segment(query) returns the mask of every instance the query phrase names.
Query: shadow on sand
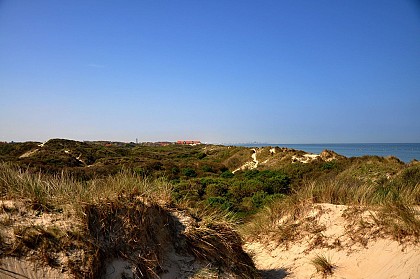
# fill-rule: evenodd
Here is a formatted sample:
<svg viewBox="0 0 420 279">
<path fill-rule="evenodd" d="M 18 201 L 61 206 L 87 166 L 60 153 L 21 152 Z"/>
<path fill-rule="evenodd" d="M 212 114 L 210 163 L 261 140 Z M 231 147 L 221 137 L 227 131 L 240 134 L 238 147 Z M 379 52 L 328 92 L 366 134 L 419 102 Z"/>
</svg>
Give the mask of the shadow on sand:
<svg viewBox="0 0 420 279">
<path fill-rule="evenodd" d="M 268 270 L 262 270 L 260 271 L 262 278 L 267 279 L 281 279 L 286 278 L 287 274 L 288 276 L 289 274 L 286 269 L 270 269 Z"/>
</svg>

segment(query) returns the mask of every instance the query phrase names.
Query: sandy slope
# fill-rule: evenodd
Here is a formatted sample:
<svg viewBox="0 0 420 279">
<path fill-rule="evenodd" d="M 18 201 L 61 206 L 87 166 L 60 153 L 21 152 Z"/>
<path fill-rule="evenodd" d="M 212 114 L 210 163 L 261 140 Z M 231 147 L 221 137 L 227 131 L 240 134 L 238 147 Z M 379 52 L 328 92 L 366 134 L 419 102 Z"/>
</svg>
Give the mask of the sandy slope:
<svg viewBox="0 0 420 279">
<path fill-rule="evenodd" d="M 251 258 L 241 248 L 242 242 L 240 236 L 228 226 L 221 223 L 207 223 L 192 216 L 185 210 L 149 203 L 139 197 L 124 197 L 123 203 L 107 201 L 85 208 L 83 212 L 87 219 L 79 218 L 72 214 L 71 208 L 60 210 L 43 211 L 31 204 L 23 201 L 0 200 L 0 278 L 58 279 L 95 278 L 111 279 L 132 278 L 176 278 L 180 279 L 197 278 L 254 278 L 256 271 Z"/>
<path fill-rule="evenodd" d="M 388 238 L 378 238 L 373 235 L 365 235 L 367 243 L 363 244 L 355 240 L 354 232 L 348 227 L 349 223 L 343 216 L 347 207 L 327 204 L 322 204 L 309 213 L 317 217 L 318 225 L 325 226 L 325 230 L 319 235 L 323 238 L 307 235 L 300 239 L 291 243 L 286 247 L 282 245 L 278 246 L 273 243 L 265 244 L 258 242 L 247 243 L 245 248 L 253 257 L 258 269 L 262 270 L 265 278 L 323 278 L 322 274 L 318 273 L 311 261 L 316 255 L 325 256 L 335 266 L 333 275 L 327 278 L 348 278 L 381 279 L 391 278 L 414 279 L 420 278 L 420 246 L 411 242 L 402 244 Z M 322 243 L 315 246 L 315 242 Z"/>
</svg>

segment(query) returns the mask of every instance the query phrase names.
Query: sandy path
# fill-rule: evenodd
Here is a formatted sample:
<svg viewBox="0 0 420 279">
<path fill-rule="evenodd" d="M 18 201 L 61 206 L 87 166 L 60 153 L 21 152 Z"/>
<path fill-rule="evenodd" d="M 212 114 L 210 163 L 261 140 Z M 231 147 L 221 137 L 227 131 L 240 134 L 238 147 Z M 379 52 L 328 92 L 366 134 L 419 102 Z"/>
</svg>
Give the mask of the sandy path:
<svg viewBox="0 0 420 279">
<path fill-rule="evenodd" d="M 259 161 L 257 159 L 257 151 L 256 149 L 252 149 L 253 152 L 251 156 L 252 161 L 247 162 L 240 167 L 231 172 L 234 173 L 238 171 L 248 169 L 253 170 L 251 169 L 256 169 L 259 163 Z"/>
<path fill-rule="evenodd" d="M 259 161 L 257 159 L 257 153 L 256 149 L 252 149 L 253 151 L 253 155 L 252 153 L 251 157 L 253 160 L 254 164 L 253 169 L 257 168 L 257 167 L 259 163 Z"/>
</svg>

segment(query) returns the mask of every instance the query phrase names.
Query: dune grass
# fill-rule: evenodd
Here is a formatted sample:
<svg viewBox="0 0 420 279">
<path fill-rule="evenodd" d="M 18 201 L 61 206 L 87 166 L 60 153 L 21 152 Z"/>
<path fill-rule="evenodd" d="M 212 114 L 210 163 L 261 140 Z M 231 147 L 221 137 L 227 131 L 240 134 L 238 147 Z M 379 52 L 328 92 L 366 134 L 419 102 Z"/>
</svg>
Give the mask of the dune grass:
<svg viewBox="0 0 420 279">
<path fill-rule="evenodd" d="M 168 240 L 163 235 L 160 239 L 156 232 L 161 232 L 169 217 L 163 206 L 171 204 L 171 184 L 163 179 L 149 179 L 128 171 L 123 171 L 114 176 L 86 181 L 77 181 L 64 172 L 58 175 L 49 175 L 41 173 L 32 173 L 2 162 L 0 166 L 0 200 L 7 201 L 20 202 L 17 214 L 7 213 L 12 217 L 19 221 L 8 226 L 1 219 L 0 226 L 8 230 L 12 227 L 13 237 L 9 237 L 0 246 L 1 254 L 17 257 L 30 254 L 33 260 L 54 267 L 60 263 L 59 254 L 64 252 L 69 255 L 68 268 L 77 278 L 97 278 L 101 273 L 107 258 L 125 256 L 134 247 L 140 251 L 144 251 L 144 258 L 138 259 L 125 258 L 137 263 L 136 268 L 151 278 L 162 262 L 162 252 L 158 242 Z M 75 224 L 69 227 L 34 224 L 30 217 L 52 216 L 61 222 Z M 151 247 L 156 248 L 151 255 L 148 249 Z M 74 256 L 73 253 L 82 253 L 83 257 Z M 154 236 L 145 242 L 144 236 Z M 2 211 L 8 210 L 2 202 Z"/>
<path fill-rule="evenodd" d="M 35 206 L 43 210 L 52 210 L 61 208 L 64 205 L 69 205 L 74 209 L 80 210 L 80 206 L 91 203 L 97 203 L 105 199 L 113 199 L 122 195 L 131 194 L 159 203 L 170 203 L 172 199 L 171 196 L 172 186 L 169 182 L 162 178 L 156 179 L 149 179 L 128 170 L 124 170 L 116 175 L 104 178 L 85 181 L 78 181 L 74 179 L 68 174 L 63 172 L 58 175 L 48 175 L 41 173 L 34 174 L 2 162 L 0 165 L 0 197 L 3 199 L 21 199 L 29 201 Z"/>
<path fill-rule="evenodd" d="M 316 268 L 317 272 L 322 274 L 325 279 L 327 276 L 332 275 L 335 267 L 328 258 L 324 255 L 317 255 L 311 260 L 311 264 Z"/>
<path fill-rule="evenodd" d="M 291 194 L 275 201 L 254 216 L 251 222 L 243 227 L 243 234 L 251 239 L 269 235 L 279 242 L 293 239 L 297 225 L 295 221 L 307 213 L 313 203 L 327 203 L 365 208 L 361 211 L 372 210 L 375 222 L 379 226 L 390 236 L 400 241 L 404 239 L 411 239 L 418 243 L 420 234 L 420 179 L 417 171 L 411 169 L 407 176 L 405 172 L 391 180 L 380 183 L 371 183 L 350 177 L 337 177 L 326 179 L 306 180 L 301 187 L 295 188 Z"/>
<path fill-rule="evenodd" d="M 165 178 L 149 179 L 133 172 L 126 170 L 109 177 L 87 181 L 78 181 L 63 173 L 53 176 L 40 173 L 35 174 L 10 165 L 2 163 L 0 167 L 0 212 L 19 221 L 12 224 L 5 218 L 0 219 L 0 228 L 12 230 L 14 237 L 4 240 L 0 229 L 0 254 L 18 258 L 29 254 L 34 256 L 33 260 L 54 267 L 60 265 L 60 253 L 68 255 L 68 269 L 78 278 L 99 278 L 106 267 L 107 259 L 120 258 L 131 263 L 140 278 L 158 278 L 164 264 L 166 253 L 175 247 L 230 274 L 235 274 L 242 278 L 259 278 L 251 258 L 242 249 L 242 238 L 233 228 L 235 222 L 232 214 L 221 211 L 214 211 L 211 207 L 191 209 L 181 208 L 172 201 L 172 186 Z M 48 216 L 79 225 L 71 229 L 48 225 L 36 225 L 31 221 L 23 223 L 24 218 L 31 219 L 39 216 Z M 20 204 L 13 214 L 13 208 L 3 201 Z M 84 256 L 78 258 L 77 253 Z"/>
<path fill-rule="evenodd" d="M 372 215 L 373 218 L 376 224 L 384 228 L 388 234 L 392 236 L 395 240 L 401 241 L 407 238 L 411 238 L 418 243 L 420 240 L 420 211 L 414 207 L 400 202 L 394 203 L 389 203 L 381 207 L 376 215 Z"/>
</svg>

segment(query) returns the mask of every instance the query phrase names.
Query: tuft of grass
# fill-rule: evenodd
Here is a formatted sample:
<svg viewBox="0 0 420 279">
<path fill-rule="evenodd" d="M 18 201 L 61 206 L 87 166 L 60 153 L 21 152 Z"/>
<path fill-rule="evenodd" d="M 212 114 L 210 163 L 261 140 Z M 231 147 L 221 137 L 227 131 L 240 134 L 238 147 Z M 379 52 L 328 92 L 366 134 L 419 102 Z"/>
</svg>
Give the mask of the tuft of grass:
<svg viewBox="0 0 420 279">
<path fill-rule="evenodd" d="M 311 260 L 311 264 L 316 268 L 317 272 L 322 274 L 325 279 L 328 276 L 333 274 L 335 266 L 331 263 L 331 260 L 324 255 L 317 255 Z"/>
<path fill-rule="evenodd" d="M 242 250 L 242 239 L 238 232 L 234 228 L 238 226 L 238 221 L 235 215 L 228 211 L 218 210 L 211 207 L 204 207 L 206 208 L 194 210 L 192 216 L 196 219 L 196 224 L 187 229 L 183 234 L 185 237 L 189 248 L 193 255 L 199 259 L 208 261 L 216 266 L 221 267 L 230 273 L 237 274 L 242 278 L 259 278 L 253 262 L 249 255 Z M 208 274 L 208 276 L 201 277 L 197 274 L 198 278 L 212 278 L 213 274 Z"/>
<path fill-rule="evenodd" d="M 247 237 L 250 240 L 258 239 L 263 241 L 266 240 L 271 241 L 273 240 L 278 242 L 287 244 L 287 242 L 292 241 L 301 232 L 298 228 L 300 225 L 299 220 L 304 217 L 310 208 L 312 202 L 304 197 L 294 194 L 290 196 L 286 196 L 268 205 L 261 211 L 252 217 L 251 221 L 241 227 L 241 233 Z"/>
</svg>

